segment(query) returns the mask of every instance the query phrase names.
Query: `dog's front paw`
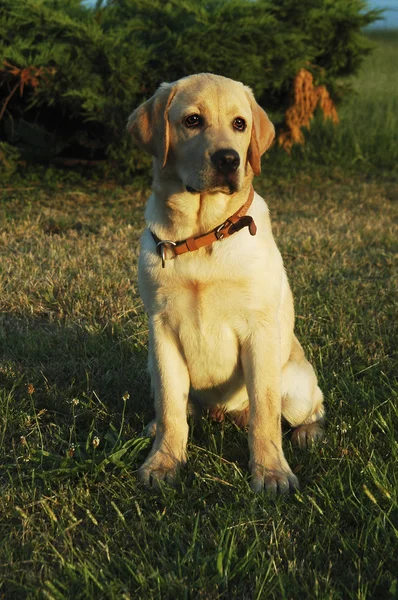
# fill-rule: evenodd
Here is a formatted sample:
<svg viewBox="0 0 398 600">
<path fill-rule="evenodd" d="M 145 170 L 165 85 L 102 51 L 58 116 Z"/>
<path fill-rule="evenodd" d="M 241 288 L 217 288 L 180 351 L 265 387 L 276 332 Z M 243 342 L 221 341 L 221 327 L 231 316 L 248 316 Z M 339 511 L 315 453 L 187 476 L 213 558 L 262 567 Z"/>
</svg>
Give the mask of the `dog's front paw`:
<svg viewBox="0 0 398 600">
<path fill-rule="evenodd" d="M 285 494 L 290 492 L 294 492 L 299 489 L 299 482 L 297 478 L 293 473 L 285 460 L 282 460 L 279 465 L 268 466 L 259 464 L 255 464 L 251 469 L 251 480 L 250 484 L 253 491 L 258 492 L 265 491 L 274 495 L 281 494 Z"/>
<path fill-rule="evenodd" d="M 139 478 L 147 487 L 158 488 L 161 481 L 164 481 L 168 483 L 173 483 L 179 469 L 186 461 L 177 458 L 168 453 L 158 450 L 149 456 L 141 467 L 139 468 L 138 473 Z"/>
</svg>

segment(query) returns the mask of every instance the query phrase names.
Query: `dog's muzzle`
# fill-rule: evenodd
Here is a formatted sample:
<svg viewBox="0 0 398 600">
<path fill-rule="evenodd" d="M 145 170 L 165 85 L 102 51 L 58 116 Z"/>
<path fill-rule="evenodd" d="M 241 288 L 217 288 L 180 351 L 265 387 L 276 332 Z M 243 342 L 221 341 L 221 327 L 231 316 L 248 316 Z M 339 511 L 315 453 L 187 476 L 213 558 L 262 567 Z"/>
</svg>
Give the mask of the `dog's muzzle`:
<svg viewBox="0 0 398 600">
<path fill-rule="evenodd" d="M 235 150 L 231 149 L 221 149 L 214 153 L 211 157 L 211 161 L 218 172 L 226 178 L 237 171 L 240 165 L 240 159 L 239 155 Z"/>
</svg>

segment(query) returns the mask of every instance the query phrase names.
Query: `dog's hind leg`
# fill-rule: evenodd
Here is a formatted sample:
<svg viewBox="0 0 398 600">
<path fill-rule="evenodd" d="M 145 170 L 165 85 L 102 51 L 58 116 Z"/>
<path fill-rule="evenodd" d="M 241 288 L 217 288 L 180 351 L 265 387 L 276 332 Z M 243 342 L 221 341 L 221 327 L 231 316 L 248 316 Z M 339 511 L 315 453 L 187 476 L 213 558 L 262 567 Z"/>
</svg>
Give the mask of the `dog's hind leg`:
<svg viewBox="0 0 398 600">
<path fill-rule="evenodd" d="M 294 336 L 291 353 L 288 361 L 282 371 L 282 415 L 294 429 L 292 436 L 292 443 L 302 448 L 308 447 L 322 438 L 323 434 L 322 426 L 324 421 L 323 395 L 317 383 L 317 378 L 312 366 L 305 357 L 304 352 L 297 338 Z"/>
<path fill-rule="evenodd" d="M 143 428 L 142 435 L 143 437 L 154 438 L 156 435 L 156 419 L 154 419 Z"/>
</svg>

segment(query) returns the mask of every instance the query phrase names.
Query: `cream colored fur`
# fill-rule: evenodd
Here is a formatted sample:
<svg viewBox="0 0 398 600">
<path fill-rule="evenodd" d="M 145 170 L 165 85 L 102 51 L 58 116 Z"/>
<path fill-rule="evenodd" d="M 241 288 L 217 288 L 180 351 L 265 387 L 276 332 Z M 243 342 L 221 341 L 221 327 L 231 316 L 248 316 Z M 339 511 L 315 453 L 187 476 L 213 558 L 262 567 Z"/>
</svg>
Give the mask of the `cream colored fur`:
<svg viewBox="0 0 398 600">
<path fill-rule="evenodd" d="M 208 409 L 220 408 L 225 412 L 249 410 L 249 435 L 251 483 L 253 489 L 285 492 L 299 485 L 285 458 L 282 447 L 281 415 L 294 427 L 293 440 L 304 447 L 322 434 L 319 423 L 324 415 L 323 398 L 315 374 L 294 334 L 294 312 L 292 296 L 280 254 L 273 238 L 267 205 L 256 192 L 248 213 L 257 224 L 257 235 L 251 236 L 247 228 L 209 247 L 168 260 L 163 269 L 150 230 L 163 240 L 179 240 L 208 232 L 241 207 L 247 199 L 254 173 L 260 173 L 260 158 L 272 142 L 274 129 L 266 114 L 257 104 L 250 89 L 238 82 L 211 74 L 201 74 L 185 78 L 172 84 L 163 84 L 152 98 L 138 108 L 130 117 L 129 128 L 138 144 L 154 156 L 154 175 L 153 190 L 146 207 L 147 228 L 142 236 L 139 266 L 139 288 L 149 319 L 149 365 L 156 410 L 156 435 L 152 450 L 138 473 L 146 484 L 157 485 L 160 480 L 173 480 L 179 467 L 186 462 L 188 401 Z M 219 149 L 233 149 L 239 154 L 240 165 L 236 173 L 223 179 L 212 164 L 211 157 Z M 185 120 L 188 115 L 200 115 L 200 126 L 188 127 Z M 242 132 L 234 126 L 236 117 L 244 120 L 247 128 Z"/>
</svg>

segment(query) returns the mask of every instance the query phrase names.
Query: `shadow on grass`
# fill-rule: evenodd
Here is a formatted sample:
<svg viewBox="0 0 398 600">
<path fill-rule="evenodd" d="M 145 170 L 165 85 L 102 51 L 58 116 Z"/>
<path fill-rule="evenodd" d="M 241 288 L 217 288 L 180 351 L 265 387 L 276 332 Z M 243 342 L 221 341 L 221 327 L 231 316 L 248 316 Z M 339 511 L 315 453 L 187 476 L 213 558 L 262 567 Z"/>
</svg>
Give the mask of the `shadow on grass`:
<svg viewBox="0 0 398 600">
<path fill-rule="evenodd" d="M 55 321 L 44 318 L 23 317 L 12 313 L 6 313 L 0 316 L 0 403 L 3 424 L 0 433 L 3 458 L 15 454 L 15 445 L 27 454 L 34 448 L 61 455 L 73 454 L 75 448 L 84 447 L 95 438 L 102 440 L 107 436 L 113 445 L 136 437 L 142 431 L 143 425 L 152 415 L 152 403 L 150 396 L 149 380 L 146 370 L 146 349 L 133 335 L 134 327 L 128 323 L 123 327 L 114 325 L 94 328 L 77 323 Z"/>
<path fill-rule="evenodd" d="M 83 324 L 5 313 L 0 318 L 0 406 L 4 424 L 0 435 L 2 463 L 12 469 L 22 464 L 25 475 L 38 466 L 38 476 L 67 476 L 88 472 L 94 476 L 109 465 L 136 468 L 147 454 L 151 441 L 141 435 L 144 427 L 154 415 L 149 378 L 146 369 L 147 351 L 134 335 L 134 324 L 128 323 L 123 327 L 114 325 L 90 330 Z M 234 462 L 246 472 L 248 459 L 247 432 L 238 429 L 229 420 L 224 424 L 215 423 L 205 416 L 190 419 L 190 444 L 213 461 Z"/>
</svg>

